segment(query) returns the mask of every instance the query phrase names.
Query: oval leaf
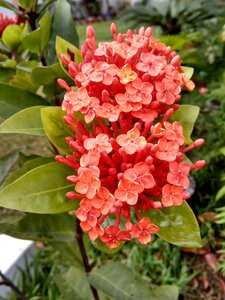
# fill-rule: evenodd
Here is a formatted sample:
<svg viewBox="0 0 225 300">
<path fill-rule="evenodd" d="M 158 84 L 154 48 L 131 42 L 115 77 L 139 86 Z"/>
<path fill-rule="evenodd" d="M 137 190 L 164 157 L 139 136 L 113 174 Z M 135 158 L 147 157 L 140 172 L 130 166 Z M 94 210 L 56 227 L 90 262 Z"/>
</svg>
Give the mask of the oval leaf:
<svg viewBox="0 0 225 300">
<path fill-rule="evenodd" d="M 182 66 L 182 68 L 185 73 L 187 79 L 190 80 L 192 77 L 194 73 L 194 68 L 185 66 Z"/>
<path fill-rule="evenodd" d="M 0 206 L 21 211 L 48 214 L 57 213 L 69 211 L 77 207 L 77 202 L 68 200 L 65 195 L 69 191 L 74 188 L 66 180 L 67 176 L 71 174 L 71 169 L 63 165 L 56 162 L 52 162 L 35 168 L 23 175 L 15 181 L 8 185 L 0 191 Z"/>
<path fill-rule="evenodd" d="M 0 91 L 1 89 L 0 96 L 0 117 L 3 118 L 7 118 L 14 114 L 22 109 L 29 107 L 42 105 L 46 105 L 46 103 L 45 99 L 36 94 L 33 93 L 24 89 L 23 89 L 6 84 L 2 83 L 0 83 Z"/>
<path fill-rule="evenodd" d="M 3 223 L 5 224 L 0 224 L 0 232 L 16 238 L 36 241 L 49 242 L 55 241 L 59 242 L 66 241 L 74 241 L 74 224 L 75 220 L 68 214 L 58 214 L 54 215 L 36 214 L 29 213 L 24 216 L 15 222 L 15 221 L 11 224 Z"/>
<path fill-rule="evenodd" d="M 137 274 L 133 273 L 133 271 L 127 267 L 121 264 L 116 262 L 112 262 L 98 269 L 91 272 L 89 278 L 90 283 L 96 288 L 102 290 L 103 292 L 117 300 L 147 300 L 145 299 L 154 300 L 178 300 L 178 290 L 176 286 L 166 286 L 157 288 L 153 290 L 150 290 L 148 284 Z"/>
<path fill-rule="evenodd" d="M 43 106 L 35 106 L 37 107 L 33 107 L 25 109 L 15 114 L 3 122 L 0 126 L 0 133 L 18 133 L 36 135 L 40 136 L 44 136 L 45 132 L 42 124 L 40 111 Z"/>
<path fill-rule="evenodd" d="M 145 214 L 150 218 L 152 222 L 160 227 L 160 230 L 157 235 L 168 242 L 175 245 L 183 247 L 201 247 L 201 240 L 199 228 L 197 220 L 193 212 L 187 203 L 186 204 L 185 200 L 181 206 L 174 206 L 169 208 L 165 208 L 157 210 L 151 209 Z"/>
<path fill-rule="evenodd" d="M 61 107 L 49 107 L 47 108 L 42 108 L 41 112 L 41 116 L 44 129 L 49 139 L 52 143 L 56 147 L 61 151 L 66 154 L 71 153 L 71 149 L 68 145 L 65 139 L 68 136 L 74 136 L 74 134 L 70 128 L 64 123 L 63 116 L 64 118 L 66 112 L 62 111 Z"/>
<path fill-rule="evenodd" d="M 188 144 L 192 143 L 191 137 L 190 137 L 194 127 L 194 124 L 197 119 L 199 112 L 199 108 L 198 106 L 190 105 L 180 105 L 179 109 L 176 111 L 174 113 L 171 117 L 170 120 L 173 121 L 177 121 L 181 123 L 183 127 L 184 132 L 183 132 L 185 139 L 186 144 Z"/>
</svg>

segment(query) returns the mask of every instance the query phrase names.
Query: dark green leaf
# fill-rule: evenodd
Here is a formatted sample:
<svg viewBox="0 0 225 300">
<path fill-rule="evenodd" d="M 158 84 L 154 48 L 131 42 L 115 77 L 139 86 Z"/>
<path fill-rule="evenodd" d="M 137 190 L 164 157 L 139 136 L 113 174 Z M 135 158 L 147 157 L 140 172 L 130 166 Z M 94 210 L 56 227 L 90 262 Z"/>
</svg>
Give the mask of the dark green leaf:
<svg viewBox="0 0 225 300">
<path fill-rule="evenodd" d="M 194 124 L 197 119 L 199 112 L 199 108 L 198 106 L 190 105 L 181 105 L 178 110 L 174 112 L 174 113 L 170 119 L 172 121 L 177 121 L 181 123 L 183 127 L 185 140 L 186 144 L 190 144 L 192 142 L 191 137 L 190 137 L 194 127 Z"/>
<path fill-rule="evenodd" d="M 42 105 L 46 105 L 46 101 L 41 97 L 38 95 L 28 91 L 27 90 L 12 86 L 8 85 L 9 84 L 0 83 L 0 105 L 1 109 L 0 112 L 0 116 L 1 118 L 5 118 L 9 117 L 22 109 L 29 107 Z"/>
<path fill-rule="evenodd" d="M 71 266 L 74 266 L 80 269 L 83 269 L 83 262 L 80 253 L 79 247 L 77 243 L 74 240 L 70 242 L 68 241 L 61 241 L 53 242 L 55 241 L 50 242 L 50 244 L 55 250 L 59 251 L 60 254 L 63 259 L 64 260 L 68 262 Z M 75 217 L 74 220 L 75 222 Z"/>
<path fill-rule="evenodd" d="M 69 300 L 94 300 L 87 277 L 87 276 L 84 271 L 81 270 L 75 267 L 70 267 L 66 274 L 60 275 L 56 275 L 55 280 L 56 284 L 60 291 L 64 299 Z"/>
<path fill-rule="evenodd" d="M 76 46 L 79 47 L 79 40 L 72 14 L 71 13 L 71 7 L 69 3 L 65 0 L 59 0 L 56 4 L 55 10 L 54 11 L 52 27 L 52 33 L 48 48 L 48 64 L 52 64 L 52 63 L 56 62 L 56 56 L 55 47 L 56 37 L 59 36 Z"/>
<path fill-rule="evenodd" d="M 178 300 L 178 290 L 176 286 L 167 286 L 156 288 L 151 290 L 144 280 L 140 276 L 124 265 L 116 262 L 112 262 L 91 272 L 89 278 L 90 283 L 96 288 L 102 290 L 103 292 L 117 300 L 166 300 Z"/>
<path fill-rule="evenodd" d="M 36 135 L 40 136 L 44 136 L 45 135 L 45 131 L 44 131 L 41 119 L 41 113 L 40 113 L 43 106 L 37 106 L 33 107 L 27 108 L 18 112 L 9 118 L 4 121 L 0 126 L 0 133 L 18 133 Z"/>
<path fill-rule="evenodd" d="M 182 247 L 201 247 L 201 240 L 198 222 L 194 214 L 189 206 L 185 200 L 181 206 L 175 206 L 156 210 L 152 209 L 146 213 L 153 223 L 159 226 L 160 230 L 157 235 L 168 242 Z"/>
<path fill-rule="evenodd" d="M 15 70 L 11 68 L 1 67 L 0 68 L 0 82 L 4 82 L 6 83 L 10 81 L 13 77 L 15 74 Z"/>
<path fill-rule="evenodd" d="M 69 127 L 69 126 L 64 123 L 63 116 L 65 116 L 65 112 L 63 111 L 62 111 L 61 107 L 50 107 L 48 108 L 44 108 L 41 110 L 41 114 L 43 126 L 46 133 L 49 139 L 58 149 L 64 153 L 71 153 L 71 149 L 70 148 L 66 142 L 65 138 L 69 136 L 74 136 L 74 134 L 70 128 Z"/>
<path fill-rule="evenodd" d="M 64 213 L 64 214 L 49 215 L 41 214 L 34 214 L 28 213 L 21 218 L 21 216 L 18 221 L 10 224 L 4 223 L 0 223 L 0 232 L 16 238 L 37 241 L 47 242 L 55 241 L 59 242 L 68 241 L 73 241 L 75 244 L 74 235 L 74 224 L 75 220 L 68 214 Z"/>
<path fill-rule="evenodd" d="M 51 31 L 51 20 L 52 22 L 51 16 L 49 12 L 46 12 L 39 22 L 39 28 L 33 31 L 29 34 L 24 37 L 23 41 L 23 45 L 28 48 L 31 52 L 38 53 L 42 53 L 45 49 L 48 43 L 50 37 Z"/>
<path fill-rule="evenodd" d="M 8 185 L 0 191 L 0 206 L 21 211 L 36 213 L 49 214 L 69 211 L 77 207 L 77 201 L 70 201 L 65 196 L 67 192 L 73 190 L 74 187 L 68 183 L 66 179 L 71 173 L 71 168 L 69 168 L 64 165 L 54 162 L 52 162 L 35 168 L 27 172 L 15 181 Z"/>
<path fill-rule="evenodd" d="M 11 174 L 4 182 L 1 187 L 1 189 L 2 189 L 11 183 L 12 183 L 18 179 L 20 177 L 29 171 L 39 166 L 55 161 L 54 157 L 39 157 L 41 158 L 37 158 L 27 161 L 29 162 L 24 163 L 24 165 Z"/>
<path fill-rule="evenodd" d="M 0 185 L 2 182 L 8 174 L 12 167 L 15 163 L 17 160 L 19 156 L 19 151 L 15 151 L 15 152 L 9 154 L 5 156 L 0 158 Z"/>
</svg>

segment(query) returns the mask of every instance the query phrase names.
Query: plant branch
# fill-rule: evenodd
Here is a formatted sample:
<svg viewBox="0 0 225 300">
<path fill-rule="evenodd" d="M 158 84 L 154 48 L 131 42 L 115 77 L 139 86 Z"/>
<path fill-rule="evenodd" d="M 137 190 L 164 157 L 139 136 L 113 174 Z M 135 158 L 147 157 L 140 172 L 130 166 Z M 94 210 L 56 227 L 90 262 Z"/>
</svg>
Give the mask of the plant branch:
<svg viewBox="0 0 225 300">
<path fill-rule="evenodd" d="M 76 239 L 78 243 L 79 247 L 83 262 L 84 267 L 87 275 L 91 272 L 91 268 L 89 264 L 88 259 L 87 253 L 84 245 L 83 238 L 83 232 L 79 224 L 78 220 L 77 219 L 76 226 Z M 95 300 L 100 300 L 98 294 L 97 290 L 91 285 L 90 285 L 93 296 Z"/>
<path fill-rule="evenodd" d="M 28 298 L 15 286 L 13 282 L 0 271 L 0 277 L 2 280 L 1 282 L 0 280 L 0 285 L 5 285 L 11 288 L 14 292 L 18 298 L 19 299 L 24 300 L 28 300 Z"/>
</svg>

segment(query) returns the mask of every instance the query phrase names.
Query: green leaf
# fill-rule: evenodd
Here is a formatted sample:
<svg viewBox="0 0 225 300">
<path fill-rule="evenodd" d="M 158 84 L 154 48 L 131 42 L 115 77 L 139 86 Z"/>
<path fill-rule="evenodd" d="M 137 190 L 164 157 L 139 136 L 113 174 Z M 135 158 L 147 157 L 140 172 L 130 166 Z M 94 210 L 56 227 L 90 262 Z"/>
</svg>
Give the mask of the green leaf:
<svg viewBox="0 0 225 300">
<path fill-rule="evenodd" d="M 73 241 L 75 244 L 74 235 L 74 219 L 68 214 L 58 214 L 54 215 L 36 214 L 28 213 L 22 218 L 16 222 L 14 220 L 13 224 L 0 224 L 0 232 L 16 238 L 29 240 L 46 242 L 53 241 L 61 242 L 64 241 Z"/>
<path fill-rule="evenodd" d="M 23 41 L 23 45 L 29 49 L 32 52 L 42 54 L 45 49 L 47 46 L 51 33 L 51 24 L 52 20 L 51 16 L 49 12 L 46 12 L 39 22 L 39 28 L 33 31 L 29 34 L 24 37 Z"/>
<path fill-rule="evenodd" d="M 22 41 L 24 34 L 24 27 L 21 25 L 14 24 L 6 27 L 4 31 L 3 30 L 2 39 L 3 43 L 9 48 L 15 50 L 19 47 Z"/>
<path fill-rule="evenodd" d="M 52 33 L 50 41 L 48 47 L 48 53 L 47 51 L 48 59 L 48 64 L 51 64 L 55 62 L 55 55 L 56 57 L 55 47 L 56 37 L 58 36 L 79 47 L 79 40 L 75 25 L 71 11 L 71 7 L 67 0 L 58 0 L 56 4 L 53 17 L 52 28 Z"/>
<path fill-rule="evenodd" d="M 58 86 L 57 79 L 60 78 L 65 78 L 67 77 L 64 72 L 62 68 L 59 63 L 57 63 L 50 66 L 44 67 L 39 66 L 33 69 L 31 76 L 31 80 L 35 83 L 39 84 L 40 85 L 45 85 L 43 86 L 53 83 L 57 83 Z"/>
<path fill-rule="evenodd" d="M 44 136 L 45 135 L 45 131 L 44 131 L 41 119 L 41 113 L 40 113 L 43 106 L 37 106 L 33 107 L 27 108 L 18 112 L 0 124 L 0 133 L 18 133 L 36 135 L 40 136 Z"/>
<path fill-rule="evenodd" d="M 38 62 L 33 60 L 30 61 L 22 62 L 18 65 L 16 67 L 16 74 L 12 80 L 11 79 L 11 84 L 18 87 L 23 88 L 32 92 L 36 92 L 38 87 L 38 83 L 36 82 L 32 82 L 31 79 L 31 75 L 32 69 L 36 67 L 38 64 Z"/>
<path fill-rule="evenodd" d="M 188 144 L 192 143 L 191 137 L 190 137 L 194 127 L 194 124 L 197 119 L 199 112 L 199 108 L 198 106 L 190 105 L 181 105 L 178 110 L 174 112 L 170 119 L 172 121 L 177 121 L 181 123 L 183 127 L 184 132 L 183 132 L 185 139 L 186 144 Z"/>
<path fill-rule="evenodd" d="M 19 156 L 19 151 L 15 151 L 5 156 L 0 158 L 0 185 L 2 182 L 8 174 L 10 170 L 17 160 Z"/>
<path fill-rule="evenodd" d="M 10 81 L 13 77 L 15 74 L 15 70 L 11 68 L 1 67 L 0 68 L 0 82 L 4 82 L 6 83 Z"/>
<path fill-rule="evenodd" d="M 185 66 L 182 66 L 182 68 L 186 75 L 186 77 L 189 81 L 191 79 L 194 73 L 194 68 Z"/>
<path fill-rule="evenodd" d="M 75 267 L 70 267 L 68 271 L 65 274 L 61 275 L 60 274 L 55 276 L 55 280 L 56 284 L 60 291 L 64 299 L 69 300 L 94 300 L 88 280 L 86 275 L 85 272 Z"/>
<path fill-rule="evenodd" d="M 37 0 L 19 0 L 19 2 L 20 6 L 27 10 L 31 9 L 33 6 L 34 8 L 37 2 Z"/>
<path fill-rule="evenodd" d="M 54 241 L 50 242 L 50 244 L 55 250 L 59 251 L 60 254 L 63 260 L 67 261 L 71 266 L 74 266 L 82 270 L 84 268 L 82 259 L 80 253 L 79 247 L 75 240 L 71 242 L 69 241 Z M 74 217 L 74 221 L 75 223 L 75 219 Z"/>
<path fill-rule="evenodd" d="M 116 262 L 112 262 L 98 269 L 91 272 L 89 278 L 90 283 L 96 288 L 102 290 L 103 292 L 117 300 L 156 300 L 178 300 L 178 290 L 176 286 L 165 286 L 154 289 L 151 290 L 144 280 L 140 276 L 124 265 Z"/>
<path fill-rule="evenodd" d="M 4 182 L 1 187 L 2 190 L 3 188 L 17 180 L 17 179 L 29 171 L 39 166 L 55 161 L 54 157 L 39 157 L 41 158 L 37 158 L 27 161 L 29 162 L 24 163 L 24 165 L 20 168 L 13 172 Z"/>
<path fill-rule="evenodd" d="M 9 1 L 0 0 L 0 6 L 8 9 L 13 11 L 17 14 L 23 16 L 23 13 L 14 5 L 8 2 Z"/>
<path fill-rule="evenodd" d="M 201 247 L 201 240 L 198 222 L 193 212 L 185 200 L 181 206 L 176 206 L 154 210 L 152 209 L 145 213 L 150 219 L 152 222 L 160 227 L 160 230 L 157 235 L 168 242 L 175 245 L 183 247 Z"/>
<path fill-rule="evenodd" d="M 49 6 L 55 2 L 57 1 L 55 0 L 47 0 L 46 2 L 45 0 L 43 4 L 38 6 L 37 11 L 38 14 L 40 14 L 48 8 L 48 6 Z"/>
<path fill-rule="evenodd" d="M 57 36 L 56 39 L 56 52 L 60 63 L 62 68 L 66 74 L 70 76 L 68 72 L 65 68 L 61 61 L 60 56 L 62 54 L 66 55 L 69 59 L 73 61 L 77 64 L 81 62 L 83 59 L 80 53 L 80 50 L 76 47 L 70 43 L 59 36 Z M 71 57 L 71 52 L 74 55 L 72 56 Z"/>
<path fill-rule="evenodd" d="M 0 105 L 1 109 L 0 112 L 0 116 L 1 118 L 5 118 L 9 117 L 22 109 L 29 107 L 42 105 L 46 105 L 46 101 L 41 97 L 38 95 L 24 89 L 23 89 L 6 84 L 2 83 L 0 83 Z"/>
<path fill-rule="evenodd" d="M 72 190 L 74 187 L 68 183 L 66 179 L 71 173 L 71 169 L 63 165 L 56 162 L 52 162 L 35 168 L 27 172 L 15 181 L 8 185 L 0 191 L 0 206 L 21 211 L 45 214 L 51 214 L 69 211 L 77 207 L 78 201 L 71 201 L 66 198 L 66 193 Z"/>
<path fill-rule="evenodd" d="M 225 196 L 225 186 L 221 187 L 223 188 L 220 188 L 216 195 L 216 199 L 215 200 L 217 201 L 221 199 L 221 198 Z"/>
<path fill-rule="evenodd" d="M 69 136 L 74 136 L 74 134 L 67 124 L 65 124 L 63 118 L 66 112 L 62 111 L 61 107 L 49 107 L 47 108 L 42 108 L 41 112 L 41 116 L 44 129 L 49 139 L 52 143 L 56 147 L 61 151 L 66 154 L 71 153 L 71 150 L 66 141 L 65 138 Z"/>
</svg>

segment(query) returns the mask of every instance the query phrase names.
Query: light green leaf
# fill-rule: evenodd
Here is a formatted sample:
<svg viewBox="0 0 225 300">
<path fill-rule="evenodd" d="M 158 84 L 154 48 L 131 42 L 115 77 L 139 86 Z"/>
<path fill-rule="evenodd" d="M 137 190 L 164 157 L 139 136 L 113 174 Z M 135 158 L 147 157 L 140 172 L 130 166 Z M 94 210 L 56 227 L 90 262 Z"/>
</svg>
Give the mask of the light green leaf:
<svg viewBox="0 0 225 300">
<path fill-rule="evenodd" d="M 66 74 L 70 76 L 68 72 L 65 68 L 61 61 L 60 56 L 62 54 L 66 55 L 69 59 L 73 61 L 77 64 L 81 62 L 83 59 L 80 53 L 80 50 L 76 47 L 70 43 L 59 36 L 57 36 L 56 39 L 56 52 L 60 63 L 62 68 Z M 72 56 L 71 57 L 71 52 L 74 55 Z"/>
<path fill-rule="evenodd" d="M 184 132 L 183 132 L 185 139 L 186 144 L 188 144 L 192 143 L 191 137 L 190 137 L 194 127 L 195 122 L 197 119 L 199 112 L 199 108 L 198 106 L 190 105 L 181 105 L 178 110 L 174 112 L 170 119 L 172 121 L 177 121 L 181 123 L 183 127 Z"/>
<path fill-rule="evenodd" d="M 21 211 L 45 214 L 51 214 L 69 211 L 77 207 L 77 201 L 71 201 L 65 196 L 67 192 L 73 190 L 74 187 L 67 182 L 66 177 L 71 174 L 71 168 L 69 168 L 64 165 L 54 162 L 52 162 L 35 168 L 27 172 L 15 181 L 8 185 L 0 191 L 0 206 Z"/>
<path fill-rule="evenodd" d="M 50 13 L 46 12 L 39 22 L 39 28 L 33 31 L 29 34 L 24 37 L 23 41 L 23 45 L 28 48 L 31 52 L 38 53 L 43 53 L 43 52 L 47 46 L 51 33 L 51 23 L 52 19 Z"/>
<path fill-rule="evenodd" d="M 34 8 L 37 2 L 37 0 L 19 0 L 19 2 L 20 6 L 27 10 L 32 8 L 33 6 Z"/>
<path fill-rule="evenodd" d="M 47 108 L 43 108 L 41 111 L 41 116 L 44 129 L 50 141 L 61 151 L 66 154 L 71 153 L 71 150 L 67 143 L 65 139 L 68 136 L 74 136 L 74 134 L 70 128 L 69 127 L 69 126 L 64 123 L 63 116 L 65 116 L 65 112 L 63 111 L 62 111 L 61 107 L 49 107 Z"/>
<path fill-rule="evenodd" d="M 20 168 L 13 172 L 4 182 L 1 187 L 2 190 L 3 188 L 17 180 L 17 179 L 29 171 L 39 166 L 55 161 L 55 158 L 53 157 L 40 157 L 27 161 L 29 162 L 24 163 L 24 165 Z"/>
<path fill-rule="evenodd" d="M 15 151 L 5 156 L 0 158 L 0 185 L 2 182 L 8 174 L 10 170 L 17 160 L 19 156 L 19 151 Z"/>
<path fill-rule="evenodd" d="M 55 280 L 56 284 L 60 291 L 64 299 L 69 300 L 94 300 L 88 280 L 86 275 L 85 272 L 75 267 L 70 267 L 66 274 L 60 275 L 56 275 Z"/>
<path fill-rule="evenodd" d="M 24 34 L 24 27 L 21 25 L 14 24 L 6 27 L 7 28 L 3 31 L 2 38 L 3 43 L 9 48 L 15 50 L 19 47 L 22 41 Z"/>
<path fill-rule="evenodd" d="M 3 83 L 0 83 L 0 108 L 1 106 L 0 112 L 0 116 L 1 118 L 5 118 L 9 117 L 22 109 L 29 107 L 42 105 L 46 105 L 46 100 L 38 95 L 26 90 Z"/>
<path fill-rule="evenodd" d="M 201 247 L 201 240 L 198 222 L 193 212 L 185 200 L 181 206 L 175 206 L 167 208 L 164 208 L 156 210 L 151 209 L 145 214 L 150 218 L 151 222 L 159 226 L 160 230 L 157 235 L 168 242 L 175 245 L 183 247 Z"/>
<path fill-rule="evenodd" d="M 223 188 L 220 188 L 216 195 L 216 199 L 215 200 L 217 201 L 221 199 L 221 198 L 225 196 L 225 186 L 221 187 Z"/>
<path fill-rule="evenodd" d="M 73 241 L 75 244 L 74 233 L 74 224 L 75 220 L 68 214 L 64 213 L 64 214 L 49 215 L 43 214 L 36 214 L 28 213 L 16 222 L 14 220 L 13 224 L 6 224 L 8 223 L 0 224 L 0 232 L 16 238 L 37 241 L 48 242 L 55 241 L 59 242 L 66 241 Z"/>
<path fill-rule="evenodd" d="M 182 68 L 186 75 L 186 77 L 189 81 L 191 79 L 194 73 L 194 68 L 185 66 L 182 66 Z"/>
<path fill-rule="evenodd" d="M 40 136 L 44 136 L 45 135 L 45 131 L 44 131 L 41 119 L 41 109 L 45 106 L 37 106 L 33 107 L 27 108 L 18 112 L 0 124 L 0 133 L 18 133 L 36 135 Z"/>
<path fill-rule="evenodd" d="M 91 272 L 89 278 L 90 283 L 96 288 L 102 290 L 106 294 L 112 297 L 117 300 L 168 300 L 178 300 L 178 290 L 176 286 L 165 286 L 154 289 L 150 289 L 146 283 L 140 276 L 124 265 L 116 262 L 112 262 Z"/>
<path fill-rule="evenodd" d="M 48 50 L 47 54 L 48 64 L 52 64 L 52 63 L 56 62 L 56 53 L 55 49 L 56 37 L 59 36 L 69 42 L 78 47 L 79 47 L 79 40 L 75 25 L 71 11 L 71 7 L 67 0 L 58 0 L 56 4 L 53 16 L 52 29 L 52 33 L 50 41 L 48 46 Z"/>
</svg>

